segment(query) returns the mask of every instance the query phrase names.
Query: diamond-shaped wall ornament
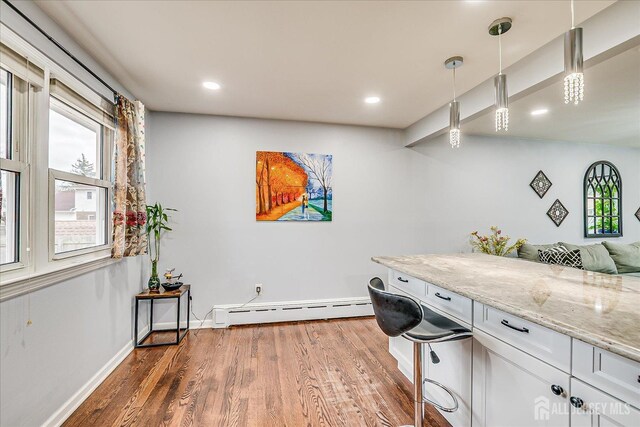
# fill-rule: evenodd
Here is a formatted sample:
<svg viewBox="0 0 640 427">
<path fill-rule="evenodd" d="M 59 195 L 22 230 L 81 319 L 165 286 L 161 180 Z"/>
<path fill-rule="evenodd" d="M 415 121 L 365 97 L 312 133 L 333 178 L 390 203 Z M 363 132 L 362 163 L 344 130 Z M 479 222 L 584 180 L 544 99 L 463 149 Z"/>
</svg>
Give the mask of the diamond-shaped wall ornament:
<svg viewBox="0 0 640 427">
<path fill-rule="evenodd" d="M 558 228 L 569 213 L 569 212 L 559 200 L 560 199 L 556 199 L 550 208 L 547 212 L 547 214 L 551 220 L 555 223 Z"/>
<path fill-rule="evenodd" d="M 640 207 L 636 212 L 635 214 L 636 218 L 640 221 Z"/>
<path fill-rule="evenodd" d="M 531 182 L 530 185 L 532 189 L 536 192 L 540 198 L 543 198 L 546 193 L 552 185 L 551 181 L 547 177 L 541 169 Z"/>
</svg>

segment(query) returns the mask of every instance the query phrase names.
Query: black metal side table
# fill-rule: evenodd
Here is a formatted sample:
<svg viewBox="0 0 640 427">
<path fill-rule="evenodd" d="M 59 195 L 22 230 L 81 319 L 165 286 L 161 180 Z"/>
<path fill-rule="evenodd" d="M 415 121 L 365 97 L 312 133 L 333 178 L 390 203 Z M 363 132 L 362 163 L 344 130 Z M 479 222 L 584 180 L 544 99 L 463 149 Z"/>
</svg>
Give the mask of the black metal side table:
<svg viewBox="0 0 640 427">
<path fill-rule="evenodd" d="M 184 285 L 177 289 L 172 291 L 166 291 L 161 288 L 159 292 L 150 292 L 148 289 L 140 293 L 135 296 L 135 348 L 146 347 L 151 347 L 169 345 L 176 345 L 180 343 L 189 330 L 190 322 L 190 303 L 191 299 L 190 290 L 190 285 Z M 175 341 L 167 342 L 144 344 L 143 343 L 153 332 L 159 332 L 174 331 L 174 329 L 165 329 L 158 331 L 153 331 L 153 304 L 155 300 L 165 300 L 167 299 L 177 299 L 176 312 L 177 312 L 176 323 L 176 337 Z M 146 300 L 150 302 L 150 316 L 149 331 L 142 339 L 138 340 L 138 321 L 139 303 Z M 187 300 L 187 326 L 181 334 L 180 321 L 181 297 L 186 294 Z"/>
</svg>

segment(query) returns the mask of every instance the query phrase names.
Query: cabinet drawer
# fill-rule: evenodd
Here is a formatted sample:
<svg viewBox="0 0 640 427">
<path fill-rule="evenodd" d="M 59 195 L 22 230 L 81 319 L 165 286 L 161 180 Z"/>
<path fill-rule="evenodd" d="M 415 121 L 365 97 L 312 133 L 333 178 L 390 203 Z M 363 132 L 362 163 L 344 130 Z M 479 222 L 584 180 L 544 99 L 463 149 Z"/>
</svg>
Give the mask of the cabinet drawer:
<svg viewBox="0 0 640 427">
<path fill-rule="evenodd" d="M 636 409 L 609 395 L 586 384 L 572 377 L 571 382 L 571 394 L 572 398 L 578 398 L 582 400 L 583 406 L 578 409 L 573 408 L 571 415 L 571 427 L 607 427 L 611 426 L 638 427 L 640 420 L 640 410 Z"/>
<path fill-rule="evenodd" d="M 623 401 L 640 408 L 640 363 L 625 358 L 607 351 L 574 339 L 573 344 L 572 375 L 606 392 Z"/>
<path fill-rule="evenodd" d="M 427 284 L 427 293 L 426 302 L 442 311 L 455 317 L 463 321 L 468 324 L 472 324 L 472 318 L 473 302 L 471 299 L 464 297 L 431 284 Z"/>
<path fill-rule="evenodd" d="M 475 330 L 473 340 L 472 425 L 478 427 L 568 427 L 570 420 L 569 402 L 570 376 L 566 373 L 479 330 Z M 559 389 L 560 394 L 555 394 L 554 387 Z"/>
<path fill-rule="evenodd" d="M 529 354 L 534 356 L 566 372 L 570 372 L 571 354 L 571 338 L 547 328 L 474 301 L 474 327 L 482 330 Z"/>
<path fill-rule="evenodd" d="M 414 296 L 418 297 L 422 299 L 426 296 L 426 284 L 425 282 L 402 273 L 392 270 L 391 270 L 389 274 L 389 281 L 391 285 L 408 293 Z"/>
</svg>

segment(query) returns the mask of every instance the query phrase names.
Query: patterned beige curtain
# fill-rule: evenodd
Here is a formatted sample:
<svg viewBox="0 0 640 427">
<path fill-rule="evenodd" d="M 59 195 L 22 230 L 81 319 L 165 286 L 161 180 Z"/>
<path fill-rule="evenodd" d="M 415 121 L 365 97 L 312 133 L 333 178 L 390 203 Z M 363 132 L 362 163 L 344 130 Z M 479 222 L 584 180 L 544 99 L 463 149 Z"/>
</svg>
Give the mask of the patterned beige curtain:
<svg viewBox="0 0 640 427">
<path fill-rule="evenodd" d="M 115 155 L 113 229 L 113 235 L 112 258 L 119 258 L 143 254 L 147 253 L 146 216 L 145 177 L 145 142 L 144 119 L 144 105 L 138 101 L 132 102 L 119 94 L 116 98 L 116 111 L 117 123 L 115 147 Z"/>
</svg>

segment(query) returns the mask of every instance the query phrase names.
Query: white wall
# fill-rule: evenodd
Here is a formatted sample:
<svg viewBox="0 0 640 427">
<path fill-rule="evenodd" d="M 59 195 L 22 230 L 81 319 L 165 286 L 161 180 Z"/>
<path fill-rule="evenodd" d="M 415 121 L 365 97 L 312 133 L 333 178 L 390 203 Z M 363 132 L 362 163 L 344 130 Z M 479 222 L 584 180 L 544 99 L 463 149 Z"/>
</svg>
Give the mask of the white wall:
<svg viewBox="0 0 640 427">
<path fill-rule="evenodd" d="M 109 361 L 132 340 L 133 297 L 142 287 L 141 267 L 142 258 L 129 259 L 41 290 L 0 303 L 0 426 L 35 426 L 43 423 L 63 405 Z M 0 7 L 0 20 L 79 77 L 96 90 L 104 93 L 106 89 L 90 78 L 48 41 L 2 3 Z M 119 90 L 128 95 L 126 90 L 116 83 L 52 21 L 47 18 L 32 2 L 13 2 L 21 9 Z M 33 323 L 27 327 L 29 317 Z"/>
<path fill-rule="evenodd" d="M 133 295 L 141 290 L 141 277 L 140 258 L 133 258 L 40 290 L 33 293 L 2 302 L 0 306 L 0 392 L 0 426 L 35 426 L 43 423 L 94 376 L 103 366 L 132 340 Z M 29 318 L 33 323 L 27 326 Z"/>
<path fill-rule="evenodd" d="M 430 234 L 425 240 L 425 250 L 439 252 L 468 250 L 468 233 L 475 230 L 488 233 L 490 225 L 497 225 L 513 238 L 526 238 L 532 243 L 545 243 L 561 241 L 592 244 L 600 240 L 583 238 L 583 178 L 588 167 L 597 160 L 609 160 L 619 168 L 623 182 L 623 237 L 613 240 L 621 242 L 640 241 L 640 222 L 633 215 L 640 206 L 640 146 L 633 148 L 536 140 L 514 139 L 506 137 L 495 138 L 464 135 L 461 148 L 453 151 L 444 137 L 412 149 L 421 156 L 420 180 L 425 183 L 425 191 L 418 207 L 430 224 Z M 542 200 L 528 185 L 539 170 L 543 170 L 553 185 Z M 545 214 L 555 199 L 560 199 L 570 213 L 559 228 Z"/>
<path fill-rule="evenodd" d="M 414 163 L 422 157 L 415 152 L 401 147 L 401 131 L 372 128 L 153 112 L 148 133 L 147 156 L 148 200 L 179 209 L 174 216 L 174 232 L 168 235 L 162 250 L 160 269 L 175 266 L 193 286 L 195 312 L 200 318 L 215 304 L 247 302 L 253 295 L 255 283 L 263 283 L 264 291 L 257 301 L 283 301 L 361 296 L 366 294 L 366 285 L 371 276 L 385 271 L 370 261 L 370 256 L 393 253 L 414 253 L 422 250 L 429 227 L 415 206 L 422 190 L 414 175 Z M 327 223 L 255 222 L 255 155 L 258 150 L 303 152 L 333 154 L 334 221 Z"/>
<path fill-rule="evenodd" d="M 175 266 L 193 286 L 195 312 L 200 318 L 215 304 L 247 302 L 253 295 L 254 283 L 264 283 L 264 293 L 256 302 L 363 296 L 368 278 L 383 271 L 369 261 L 370 255 L 470 251 L 468 236 L 472 230 L 488 231 L 489 225 L 497 225 L 514 238 L 523 237 L 534 243 L 563 241 L 596 243 L 582 236 L 582 181 L 586 168 L 595 160 L 610 159 L 620 170 L 624 183 L 624 237 L 616 241 L 640 240 L 640 222 L 632 215 L 640 205 L 640 149 L 545 141 L 498 139 L 465 136 L 462 148 L 453 151 L 444 139 L 409 149 L 401 148 L 399 131 L 370 128 L 153 112 L 147 144 L 149 199 L 180 210 L 174 217 L 174 232 L 165 239 L 160 267 Z M 255 221 L 255 152 L 259 150 L 329 153 L 334 155 L 334 220 L 330 223 L 267 223 Z M 539 199 L 528 184 L 541 168 L 554 183 L 544 199 Z M 559 229 L 545 214 L 556 197 L 571 211 Z"/>
</svg>

